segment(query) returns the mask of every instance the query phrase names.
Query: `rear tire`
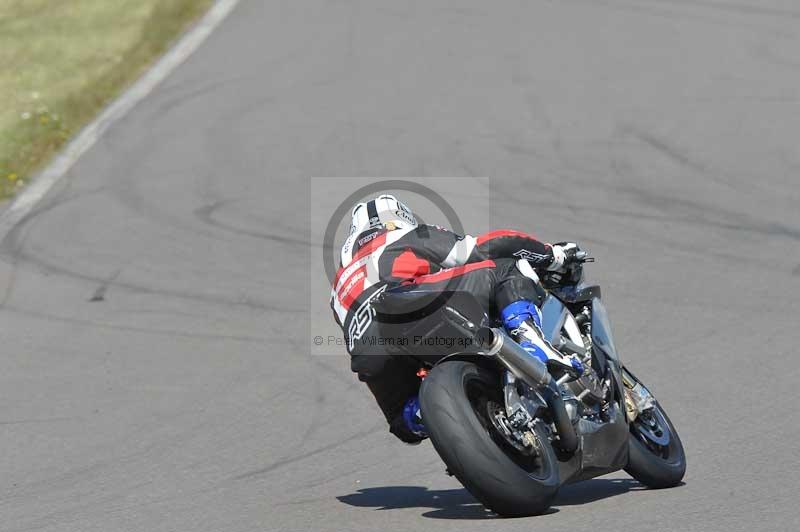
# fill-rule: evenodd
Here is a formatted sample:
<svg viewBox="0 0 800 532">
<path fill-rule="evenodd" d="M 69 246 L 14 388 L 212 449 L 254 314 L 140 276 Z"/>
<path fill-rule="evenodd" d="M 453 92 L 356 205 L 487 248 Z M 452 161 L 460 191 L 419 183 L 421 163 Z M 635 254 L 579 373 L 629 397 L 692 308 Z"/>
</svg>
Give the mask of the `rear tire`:
<svg viewBox="0 0 800 532">
<path fill-rule="evenodd" d="M 685 473 L 686 467 L 685 453 L 677 431 L 657 401 L 653 409 L 652 418 L 661 431 L 669 430 L 669 444 L 660 446 L 648 440 L 638 428 L 637 423 L 643 422 L 637 418 L 631 425 L 631 432 L 629 436 L 629 461 L 625 471 L 638 481 L 651 488 L 657 489 L 674 487 L 680 484 Z"/>
<path fill-rule="evenodd" d="M 535 436 L 540 450 L 537 456 L 524 456 L 514 449 L 491 423 L 491 412 L 503 403 L 500 376 L 493 372 L 466 361 L 452 361 L 436 366 L 423 381 L 420 392 L 422 418 L 436 450 L 454 476 L 465 486 L 467 490 L 489 509 L 503 516 L 524 516 L 540 514 L 549 508 L 559 488 L 558 462 L 544 430 L 537 425 Z"/>
</svg>

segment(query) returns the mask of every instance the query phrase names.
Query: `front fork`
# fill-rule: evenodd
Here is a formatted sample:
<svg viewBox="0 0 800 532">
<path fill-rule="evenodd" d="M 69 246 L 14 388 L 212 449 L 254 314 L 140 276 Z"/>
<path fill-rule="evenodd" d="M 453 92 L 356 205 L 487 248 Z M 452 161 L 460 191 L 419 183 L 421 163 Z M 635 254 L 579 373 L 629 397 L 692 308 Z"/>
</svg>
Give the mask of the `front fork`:
<svg viewBox="0 0 800 532">
<path fill-rule="evenodd" d="M 624 397 L 626 410 L 629 422 L 633 422 L 641 413 L 655 406 L 655 399 L 646 387 L 631 373 L 623 366 L 621 372 L 622 379 L 624 386 Z"/>
</svg>

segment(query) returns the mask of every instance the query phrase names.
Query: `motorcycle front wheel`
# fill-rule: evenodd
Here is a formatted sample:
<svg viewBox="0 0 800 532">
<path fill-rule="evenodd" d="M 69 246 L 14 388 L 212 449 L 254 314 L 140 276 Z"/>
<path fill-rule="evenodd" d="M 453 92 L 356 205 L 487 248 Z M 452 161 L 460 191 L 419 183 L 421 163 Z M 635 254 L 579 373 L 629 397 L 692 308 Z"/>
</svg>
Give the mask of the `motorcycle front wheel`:
<svg viewBox="0 0 800 532">
<path fill-rule="evenodd" d="M 503 433 L 497 418 L 505 415 L 500 375 L 470 362 L 452 361 L 436 366 L 423 381 L 420 391 L 421 414 L 433 445 L 451 473 L 485 506 L 500 515 L 510 517 L 540 514 L 549 508 L 558 490 L 559 480 L 557 459 L 544 429 L 538 424 L 532 435 L 533 445 L 526 447 L 511 439 Z"/>
<path fill-rule="evenodd" d="M 680 484 L 686 469 L 686 458 L 682 443 L 675 428 L 659 403 L 656 400 L 654 406 L 639 414 L 629 425 L 629 461 L 624 470 L 638 481 L 647 486 L 656 489 L 673 487 Z"/>
</svg>

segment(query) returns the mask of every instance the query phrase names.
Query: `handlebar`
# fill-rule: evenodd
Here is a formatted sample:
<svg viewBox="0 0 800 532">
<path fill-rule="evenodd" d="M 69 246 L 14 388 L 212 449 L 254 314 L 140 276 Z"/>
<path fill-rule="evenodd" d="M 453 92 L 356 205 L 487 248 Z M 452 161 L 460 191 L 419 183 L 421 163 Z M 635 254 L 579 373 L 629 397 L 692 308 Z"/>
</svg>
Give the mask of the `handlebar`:
<svg viewBox="0 0 800 532">
<path fill-rule="evenodd" d="M 573 285 L 577 285 L 583 279 L 583 264 L 596 261 L 593 257 L 590 257 L 588 252 L 580 249 L 578 249 L 568 255 L 561 270 L 545 272 L 544 276 L 541 278 L 544 286 L 548 289 Z"/>
</svg>

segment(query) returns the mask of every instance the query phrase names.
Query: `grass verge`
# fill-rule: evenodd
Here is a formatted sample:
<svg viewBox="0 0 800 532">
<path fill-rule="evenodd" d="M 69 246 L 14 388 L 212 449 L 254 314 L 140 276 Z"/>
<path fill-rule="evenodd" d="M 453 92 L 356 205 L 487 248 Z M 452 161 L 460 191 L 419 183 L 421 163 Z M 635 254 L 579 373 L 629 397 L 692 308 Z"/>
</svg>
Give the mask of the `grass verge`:
<svg viewBox="0 0 800 532">
<path fill-rule="evenodd" d="M 153 60 L 164 52 L 174 39 L 212 4 L 213 0 L 21 0 L 0 0 L 0 153 L 0 200 L 12 195 L 75 133 L 88 122 L 112 99 L 140 75 Z"/>
</svg>

